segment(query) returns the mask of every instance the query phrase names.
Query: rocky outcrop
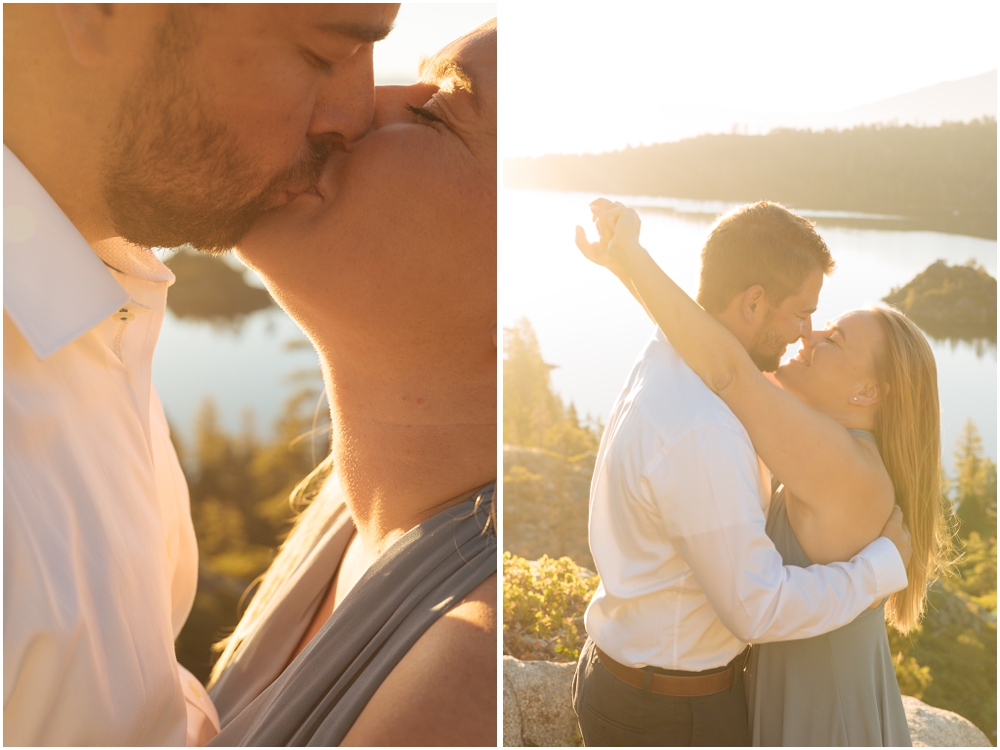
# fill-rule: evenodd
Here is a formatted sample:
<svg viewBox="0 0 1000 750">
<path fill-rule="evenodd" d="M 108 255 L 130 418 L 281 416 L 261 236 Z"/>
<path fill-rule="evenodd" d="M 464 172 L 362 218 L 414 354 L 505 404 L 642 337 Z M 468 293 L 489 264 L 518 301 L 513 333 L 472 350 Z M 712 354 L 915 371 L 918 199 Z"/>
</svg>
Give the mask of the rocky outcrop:
<svg viewBox="0 0 1000 750">
<path fill-rule="evenodd" d="M 570 459 L 543 449 L 504 445 L 504 550 L 533 561 L 544 554 L 552 558 L 568 557 L 581 566 L 593 569 L 594 565 L 588 542 L 589 489 L 596 455 L 591 452 Z"/>
<path fill-rule="evenodd" d="M 575 664 L 547 662 L 526 662 L 503 656 L 503 746 L 572 746 L 582 744 L 570 696 L 571 683 L 575 669 Z M 955 713 L 927 705 L 915 698 L 904 696 L 903 701 L 913 745 L 919 747 L 947 747 L 992 746 L 986 735 L 965 718 Z"/>
<path fill-rule="evenodd" d="M 580 746 L 581 742 L 577 720 L 570 698 L 570 689 L 576 664 L 541 661 L 521 661 L 508 656 L 503 656 L 503 746 Z"/>
<path fill-rule="evenodd" d="M 914 747 L 988 747 L 992 745 L 987 736 L 968 720 L 958 714 L 928 705 L 913 697 L 903 696 L 903 702 Z"/>
</svg>

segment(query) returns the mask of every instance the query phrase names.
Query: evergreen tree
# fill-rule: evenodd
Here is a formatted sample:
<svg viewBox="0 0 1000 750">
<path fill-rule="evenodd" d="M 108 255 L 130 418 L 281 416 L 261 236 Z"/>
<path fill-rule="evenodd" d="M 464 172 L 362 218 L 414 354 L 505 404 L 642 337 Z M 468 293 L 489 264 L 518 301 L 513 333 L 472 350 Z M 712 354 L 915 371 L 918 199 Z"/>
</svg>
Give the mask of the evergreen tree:
<svg viewBox="0 0 1000 750">
<path fill-rule="evenodd" d="M 503 396 L 504 400 L 504 443 L 538 448 L 543 445 L 547 428 L 562 418 L 562 404 L 551 388 L 550 371 L 555 367 L 544 362 L 536 335 L 529 321 L 523 317 L 511 328 L 504 328 Z"/>
<path fill-rule="evenodd" d="M 552 390 L 550 372 L 554 367 L 543 360 L 536 335 L 528 319 L 521 319 L 511 328 L 504 328 L 504 444 L 541 448 L 566 456 L 575 456 L 597 449 L 602 429 L 599 424 L 581 424 L 574 404 L 565 407 L 559 396 Z"/>
<path fill-rule="evenodd" d="M 983 456 L 982 441 L 974 424 L 970 418 L 966 423 L 962 433 L 958 439 L 954 454 L 957 476 L 952 484 L 953 498 L 960 523 L 959 532 L 961 538 L 966 539 L 975 531 L 983 540 L 996 539 L 997 468 L 995 462 Z"/>
</svg>

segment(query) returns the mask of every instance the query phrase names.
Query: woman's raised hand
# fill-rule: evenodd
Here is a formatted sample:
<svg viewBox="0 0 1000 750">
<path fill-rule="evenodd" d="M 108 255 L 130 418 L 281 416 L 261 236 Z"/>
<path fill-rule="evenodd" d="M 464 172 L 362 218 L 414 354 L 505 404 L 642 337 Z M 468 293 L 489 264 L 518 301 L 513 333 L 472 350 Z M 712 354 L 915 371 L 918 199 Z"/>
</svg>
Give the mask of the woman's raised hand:
<svg viewBox="0 0 1000 750">
<path fill-rule="evenodd" d="M 598 230 L 602 237 L 610 232 L 609 251 L 613 255 L 620 254 L 627 246 L 638 245 L 641 221 L 635 210 L 619 202 L 615 202 L 602 198 L 598 198 L 590 204 Z"/>
<path fill-rule="evenodd" d="M 599 238 L 597 242 L 589 242 L 582 227 L 576 226 L 576 244 L 586 258 L 599 265 L 604 266 L 617 273 L 621 270 L 621 255 L 630 244 L 638 245 L 638 238 L 641 222 L 636 212 L 622 203 L 600 198 L 589 204 L 598 230 Z"/>
</svg>

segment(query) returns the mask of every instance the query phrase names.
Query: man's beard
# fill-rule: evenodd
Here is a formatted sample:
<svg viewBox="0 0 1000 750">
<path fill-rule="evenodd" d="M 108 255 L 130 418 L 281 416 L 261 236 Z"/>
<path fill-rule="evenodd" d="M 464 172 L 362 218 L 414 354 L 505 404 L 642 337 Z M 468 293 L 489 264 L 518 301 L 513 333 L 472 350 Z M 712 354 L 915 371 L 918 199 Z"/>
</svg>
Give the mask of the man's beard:
<svg viewBox="0 0 1000 750">
<path fill-rule="evenodd" d="M 769 310 L 764 322 L 756 333 L 751 345 L 748 349 L 748 353 L 756 366 L 763 372 L 775 372 L 779 367 L 781 358 L 787 347 L 787 343 L 778 333 L 774 331 L 771 325 L 774 315 L 773 311 Z"/>
<path fill-rule="evenodd" d="M 261 189 L 262 176 L 253 169 L 254 155 L 241 152 L 235 132 L 204 105 L 185 63 L 185 51 L 192 45 L 190 28 L 181 29 L 177 15 L 167 22 L 147 67 L 139 73 L 121 101 L 103 172 L 104 197 L 117 233 L 129 242 L 146 247 L 175 247 L 188 243 L 207 253 L 223 253 L 235 246 L 257 217 L 276 206 L 280 192 L 315 183 L 334 144 L 309 141 L 309 151 L 299 162 L 271 178 Z"/>
</svg>

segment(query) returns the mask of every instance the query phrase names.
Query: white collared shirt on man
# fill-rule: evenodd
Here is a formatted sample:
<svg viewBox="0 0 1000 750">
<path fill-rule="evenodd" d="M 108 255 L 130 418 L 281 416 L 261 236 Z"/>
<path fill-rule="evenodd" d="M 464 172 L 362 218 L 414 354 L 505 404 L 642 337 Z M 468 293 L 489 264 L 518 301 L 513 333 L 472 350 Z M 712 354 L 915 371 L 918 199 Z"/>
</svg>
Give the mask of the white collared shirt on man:
<svg viewBox="0 0 1000 750">
<path fill-rule="evenodd" d="M 176 664 L 174 644 L 194 601 L 198 560 L 186 483 L 170 439 L 166 418 L 151 381 L 152 356 L 164 315 L 166 291 L 174 276 L 151 252 L 114 239 L 91 247 L 19 159 L 4 146 L 4 745 L 184 745 L 190 712 L 214 713 L 198 681 Z"/>
<path fill-rule="evenodd" d="M 818 635 L 849 623 L 870 604 L 906 586 L 905 568 L 893 542 L 881 536 L 848 563 L 802 568 L 786 565 L 764 531 L 770 488 L 745 429 L 728 407 L 688 367 L 658 329 L 635 365 L 608 419 L 593 475 L 590 503 L 590 547 L 602 581 L 584 617 L 588 634 L 607 655 L 627 666 L 701 671 L 726 665 L 749 643 L 788 640 Z"/>
</svg>

